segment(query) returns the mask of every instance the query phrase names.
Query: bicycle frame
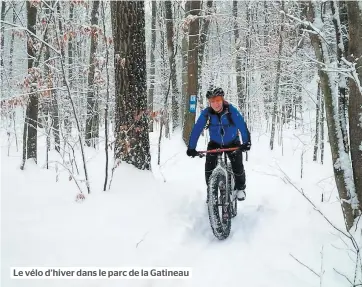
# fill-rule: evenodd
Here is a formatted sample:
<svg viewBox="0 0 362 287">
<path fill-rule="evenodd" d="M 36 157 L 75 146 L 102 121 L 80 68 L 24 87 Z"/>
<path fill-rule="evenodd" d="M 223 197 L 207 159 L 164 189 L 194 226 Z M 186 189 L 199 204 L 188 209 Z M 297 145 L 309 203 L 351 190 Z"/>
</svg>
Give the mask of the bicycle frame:
<svg viewBox="0 0 362 287">
<path fill-rule="evenodd" d="M 220 148 L 211 150 L 203 151 L 199 151 L 198 154 L 217 153 L 218 160 L 217 158 L 217 164 L 213 172 L 216 172 L 220 168 L 225 175 L 228 180 L 229 175 L 229 171 L 227 167 L 227 154 L 224 152 L 240 150 L 240 148 L 238 147 L 235 147 L 231 148 Z M 229 187 L 229 182 L 227 179 L 225 189 L 228 193 L 229 192 L 231 191 L 231 187 Z M 231 201 L 235 200 L 227 196 L 227 204 L 229 204 L 229 200 Z M 224 155 L 224 162 L 222 159 L 222 155 Z"/>
<path fill-rule="evenodd" d="M 213 170 L 208 185 L 208 210 L 211 227 L 215 236 L 221 240 L 226 238 L 229 236 L 231 228 L 231 219 L 237 215 L 237 203 L 236 199 L 232 193 L 232 187 L 234 180 L 233 170 L 231 164 L 227 162 L 228 155 L 225 152 L 240 150 L 240 147 L 234 147 L 232 148 L 216 149 L 198 152 L 198 156 L 202 157 L 208 153 L 217 153 L 217 165 Z M 226 194 L 221 193 L 220 187 L 220 183 L 225 184 L 224 191 Z M 218 207 L 222 207 L 220 212 Z M 224 154 L 224 159 L 223 161 L 222 154 Z"/>
</svg>

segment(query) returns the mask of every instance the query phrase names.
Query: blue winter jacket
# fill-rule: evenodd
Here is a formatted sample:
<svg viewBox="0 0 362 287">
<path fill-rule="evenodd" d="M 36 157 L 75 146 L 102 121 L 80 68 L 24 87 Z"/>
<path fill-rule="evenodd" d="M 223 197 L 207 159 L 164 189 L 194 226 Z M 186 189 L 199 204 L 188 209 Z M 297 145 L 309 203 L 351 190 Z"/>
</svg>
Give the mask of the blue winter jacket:
<svg viewBox="0 0 362 287">
<path fill-rule="evenodd" d="M 216 142 L 221 145 L 226 145 L 230 144 L 235 141 L 238 137 L 238 130 L 240 130 L 243 143 L 247 143 L 250 142 L 249 133 L 245 122 L 243 117 L 237 109 L 231 104 L 225 101 L 223 111 L 219 114 L 212 110 L 211 108 L 207 108 L 202 111 L 199 117 L 194 126 L 190 136 L 189 144 L 188 149 L 196 149 L 197 143 L 201 133 L 205 126 L 207 122 L 208 117 L 210 117 L 209 128 L 210 141 Z M 230 123 L 228 118 L 227 113 L 231 113 L 231 118 L 234 123 Z"/>
</svg>

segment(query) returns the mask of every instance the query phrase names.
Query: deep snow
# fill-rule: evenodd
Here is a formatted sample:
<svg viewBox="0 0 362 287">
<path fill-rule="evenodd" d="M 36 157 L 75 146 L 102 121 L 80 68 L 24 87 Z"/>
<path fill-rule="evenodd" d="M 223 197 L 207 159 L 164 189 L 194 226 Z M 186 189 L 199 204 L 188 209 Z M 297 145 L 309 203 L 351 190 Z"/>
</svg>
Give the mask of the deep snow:
<svg viewBox="0 0 362 287">
<path fill-rule="evenodd" d="M 247 177 L 247 200 L 239 204 L 238 215 L 232 222 L 232 232 L 228 239 L 221 241 L 214 238 L 209 223 L 205 200 L 204 159 L 187 157 L 180 133 L 162 141 L 161 166 L 157 166 L 157 132 L 151 134 L 152 172 L 138 170 L 131 166 L 122 163 L 114 174 L 111 190 L 102 193 L 105 158 L 103 150 L 97 151 L 86 149 L 92 192 L 83 202 L 76 202 L 77 188 L 73 181 L 69 181 L 66 172 L 62 173 L 57 183 L 54 168 L 47 170 L 43 168 L 45 151 L 40 149 L 38 166 L 28 161 L 25 171 L 20 171 L 21 154 L 12 147 L 8 158 L 6 137 L 2 137 L 1 166 L 1 286 L 37 286 L 198 286 L 299 287 L 320 286 L 331 287 L 351 286 L 347 280 L 335 272 L 333 268 L 353 279 L 355 256 L 349 257 L 341 235 L 326 222 L 299 192 L 286 181 L 284 171 L 298 188 L 302 188 L 307 195 L 337 227 L 345 229 L 335 186 L 328 145 L 326 145 L 324 165 L 312 161 L 312 148 L 305 151 L 303 179 L 300 179 L 300 160 L 303 146 L 290 130 L 284 134 L 283 156 L 279 145 L 273 152 L 268 149 L 269 136 L 253 134 L 253 146 L 245 165 Z M 10 279 L 10 267 L 18 266 L 120 267 L 125 266 L 183 266 L 192 268 L 192 279 L 147 279 L 127 280 L 123 279 L 71 280 L 20 280 Z M 322 286 L 319 277 L 296 261 L 293 256 L 319 274 L 323 269 Z M 198 149 L 205 148 L 205 139 L 200 139 Z M 42 136 L 38 142 L 46 143 Z M 324 202 L 320 202 L 323 193 Z"/>
</svg>

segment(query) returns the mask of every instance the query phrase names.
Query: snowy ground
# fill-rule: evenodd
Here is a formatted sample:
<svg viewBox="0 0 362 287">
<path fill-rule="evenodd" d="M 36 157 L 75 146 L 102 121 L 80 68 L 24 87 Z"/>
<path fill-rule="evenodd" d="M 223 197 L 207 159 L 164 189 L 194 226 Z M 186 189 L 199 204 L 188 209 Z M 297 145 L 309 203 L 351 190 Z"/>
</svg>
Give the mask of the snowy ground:
<svg viewBox="0 0 362 287">
<path fill-rule="evenodd" d="M 102 192 L 105 156 L 101 153 L 86 149 L 89 163 L 92 193 L 81 203 L 74 201 L 78 191 L 73 181 L 68 181 L 64 171 L 59 181 L 55 182 L 55 171 L 42 168 L 45 152 L 39 152 L 39 166 L 28 164 L 25 171 L 19 170 L 21 155 L 12 148 L 8 157 L 5 137 L 2 137 L 1 168 L 1 286 L 9 287 L 18 286 L 88 286 L 229 286 L 267 287 L 352 286 L 347 280 L 335 272 L 333 268 L 353 279 L 355 258 L 349 256 L 338 232 L 330 226 L 322 216 L 316 212 L 307 200 L 284 179 L 283 170 L 296 186 L 303 189 L 308 196 L 335 225 L 343 229 L 344 224 L 332 174 L 331 162 L 328 148 L 324 165 L 312 161 L 312 150 L 307 150 L 304 157 L 303 179 L 300 178 L 301 143 L 290 133 L 286 133 L 284 141 L 284 156 L 279 145 L 272 153 L 268 148 L 269 137 L 265 135 L 253 136 L 253 146 L 245 165 L 247 176 L 247 200 L 239 204 L 239 213 L 232 223 L 232 232 L 228 240 L 220 241 L 215 239 L 210 228 L 205 201 L 204 159 L 187 157 L 180 135 L 174 135 L 171 140 L 165 139 L 162 145 L 161 167 L 157 166 L 157 134 L 151 135 L 153 172 L 140 171 L 128 165 L 122 165 L 116 170 L 110 191 Z M 10 279 L 10 268 L 15 266 L 98 267 L 147 266 L 183 266 L 192 268 L 192 279 L 92 280 L 20 280 Z M 293 256 L 319 274 L 323 271 L 321 278 L 296 261 Z M 199 149 L 205 146 L 205 141 L 200 139 Z"/>
</svg>

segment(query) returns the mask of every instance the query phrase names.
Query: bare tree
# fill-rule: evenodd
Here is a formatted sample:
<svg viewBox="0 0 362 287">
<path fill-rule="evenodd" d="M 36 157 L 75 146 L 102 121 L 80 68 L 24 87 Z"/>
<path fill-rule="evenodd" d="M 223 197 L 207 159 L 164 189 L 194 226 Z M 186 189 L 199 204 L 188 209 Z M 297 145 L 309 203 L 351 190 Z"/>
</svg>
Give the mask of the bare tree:
<svg viewBox="0 0 362 287">
<path fill-rule="evenodd" d="M 106 71 L 106 79 L 107 77 L 106 84 L 106 94 L 105 109 L 105 113 L 104 117 L 105 121 L 105 152 L 106 156 L 105 175 L 105 180 L 104 184 L 103 191 L 106 191 L 106 188 L 108 180 L 108 173 L 109 155 L 108 151 L 109 145 L 108 147 L 109 137 L 108 119 L 109 105 L 109 96 L 110 80 L 108 67 L 109 59 L 109 46 L 107 40 L 105 41 L 106 55 L 106 61 L 105 65 Z M 106 19 L 105 15 L 104 2 L 102 2 L 102 17 L 103 29 L 105 36 L 106 34 L 106 24 L 105 26 Z"/>
<path fill-rule="evenodd" d="M 188 98 L 187 95 L 187 91 L 188 69 L 188 35 L 187 35 L 189 28 L 189 24 L 188 26 L 187 24 L 183 26 L 184 32 L 183 30 L 182 43 L 182 53 L 181 51 L 182 57 L 182 103 L 180 107 L 182 120 L 181 119 L 182 125 L 184 125 L 185 119 L 185 108 L 187 105 Z M 185 4 L 185 16 L 186 18 L 189 14 L 191 2 L 187 1 Z M 185 18 L 185 23 L 187 23 Z"/>
<path fill-rule="evenodd" d="M 324 134 L 325 116 L 325 111 L 324 107 L 325 107 L 324 101 L 324 97 L 322 93 L 321 97 L 321 101 L 320 105 L 321 109 L 320 114 L 321 112 L 320 127 L 321 132 L 320 147 L 321 152 L 320 156 L 321 162 L 323 165 L 324 161 Z"/>
<path fill-rule="evenodd" d="M 320 115 L 321 97 L 320 86 L 320 82 L 318 81 L 317 97 L 316 108 L 316 123 L 315 138 L 315 142 L 313 156 L 313 161 L 317 161 L 318 148 L 319 144 L 319 128 L 321 123 L 320 122 Z"/>
<path fill-rule="evenodd" d="M 206 7 L 205 16 L 203 17 L 203 21 L 201 21 L 201 25 L 199 41 L 198 66 L 198 95 L 199 105 L 201 109 L 204 108 L 204 98 L 202 94 L 201 96 L 202 88 L 202 69 L 204 61 L 205 48 L 206 48 L 208 42 L 209 34 L 209 30 L 211 19 L 211 17 L 210 17 L 213 5 L 213 1 L 212 0 L 208 0 L 206 3 Z"/>
<path fill-rule="evenodd" d="M 242 86 L 243 86 L 241 70 L 242 69 L 242 65 L 241 44 L 241 39 L 239 31 L 239 25 L 237 20 L 238 14 L 238 1 L 233 0 L 233 15 L 235 19 L 234 20 L 234 36 L 235 40 L 236 58 L 235 64 L 236 66 L 236 81 L 238 100 L 238 105 L 241 111 L 244 111 L 243 107 L 244 99 L 242 94 L 243 90 Z"/>
<path fill-rule="evenodd" d="M 151 170 L 151 161 L 148 128 L 147 107 L 146 74 L 145 24 L 145 13 L 143 1 L 115 1 L 111 3 L 112 7 L 112 23 L 114 43 L 115 59 L 115 74 L 116 108 L 115 133 L 116 140 L 115 145 L 115 157 L 133 165 L 139 169 Z"/>
<path fill-rule="evenodd" d="M 167 48 L 165 44 L 167 36 L 166 36 L 164 31 L 165 29 L 165 21 L 162 20 L 165 16 L 165 5 L 160 1 L 158 10 L 160 15 L 158 25 L 159 23 L 160 37 L 160 49 L 161 57 L 160 62 L 161 66 L 160 70 L 162 78 L 161 86 L 161 94 L 164 94 L 163 108 L 161 110 L 161 120 L 160 125 L 161 127 L 160 132 L 162 131 L 162 127 L 165 126 L 165 137 L 168 138 L 170 137 L 170 122 L 169 103 L 168 99 L 169 91 L 169 81 L 172 76 L 171 72 L 168 72 L 169 63 L 167 63 L 166 56 L 167 52 Z M 171 107 L 172 110 L 172 104 Z"/>
<path fill-rule="evenodd" d="M 339 118 L 342 135 L 343 138 L 344 148 L 347 154 L 349 152 L 349 148 L 347 126 L 347 109 L 348 109 L 346 92 L 347 88 L 347 79 L 345 74 L 339 73 L 338 90 L 338 102 Z M 337 52 L 337 57 L 338 67 L 340 68 L 343 66 L 342 57 L 346 57 L 346 53 L 344 45 L 342 28 L 341 25 L 342 25 L 341 21 L 343 18 L 344 22 L 343 25 L 348 25 L 346 15 L 342 14 L 344 17 L 341 18 L 339 12 L 342 12 L 343 5 L 344 3 L 339 4 L 336 0 L 330 1 L 333 15 L 333 22 L 336 34 Z"/>
<path fill-rule="evenodd" d="M 349 129 L 350 135 L 351 157 L 354 181 L 359 204 L 360 211 L 362 211 L 362 53 L 361 49 L 362 45 L 362 7 L 355 1 L 347 1 L 349 32 L 349 48 L 348 52 L 350 60 L 354 60 L 355 61 L 353 73 L 354 78 L 350 78 L 349 85 L 350 89 L 349 94 L 350 103 L 349 104 Z"/>
<path fill-rule="evenodd" d="M 2 89 L 4 85 L 3 79 L 4 71 L 4 46 L 5 40 L 4 29 L 4 25 L 3 21 L 5 20 L 6 10 L 5 12 L 6 6 L 6 2 L 4 1 L 2 1 L 1 6 L 1 20 L 2 22 L 0 24 L 0 47 L 0 66 L 1 72 L 0 76 L 1 78 L 0 82 L 1 88 Z"/>
<path fill-rule="evenodd" d="M 12 79 L 13 73 L 13 66 L 14 48 L 15 35 L 16 34 L 12 33 L 10 43 L 10 47 L 9 64 L 9 79 Z M 16 24 L 16 2 L 14 2 L 12 3 L 13 9 L 13 24 Z M 3 59 L 2 60 L 3 62 Z"/>
<path fill-rule="evenodd" d="M 191 22 L 189 30 L 188 69 L 188 88 L 187 90 L 188 94 L 186 98 L 187 100 L 185 114 L 185 119 L 183 129 L 183 140 L 187 146 L 189 139 L 191 131 L 195 121 L 195 113 L 191 113 L 189 110 L 190 107 L 189 104 L 190 97 L 194 95 L 195 96 L 197 95 L 198 81 L 198 58 L 199 26 L 199 16 L 201 5 L 200 1 L 190 1 L 190 12 Z"/>
<path fill-rule="evenodd" d="M 95 91 L 94 74 L 95 76 L 95 65 L 96 55 L 98 43 L 98 38 L 97 29 L 99 16 L 98 13 L 100 1 L 93 1 L 93 4 L 91 16 L 91 30 L 92 28 L 91 37 L 90 55 L 89 62 L 88 83 L 87 106 L 86 133 L 85 132 L 86 145 L 96 147 L 96 142 L 99 136 L 99 121 L 98 100 Z"/>
<path fill-rule="evenodd" d="M 30 33 L 34 35 L 36 34 L 36 26 L 37 8 L 32 5 L 30 1 L 27 1 L 27 28 L 29 32 L 28 35 L 27 47 L 28 59 L 28 71 L 31 77 L 30 80 L 30 89 L 31 93 L 28 100 L 26 111 L 26 115 L 24 123 L 23 144 L 23 162 L 21 168 L 24 169 L 25 163 L 27 159 L 33 158 L 36 163 L 37 161 L 37 137 L 38 115 L 38 96 L 36 92 L 36 85 L 32 83 L 34 83 L 36 79 L 35 72 L 32 73 L 33 64 L 35 59 L 36 51 L 35 39 Z"/>
<path fill-rule="evenodd" d="M 51 125 L 54 137 L 55 143 L 55 150 L 60 153 L 60 136 L 59 113 L 59 109 L 58 104 L 57 93 L 54 89 L 54 75 L 52 71 L 49 67 L 51 66 L 49 62 L 52 54 L 53 54 L 48 44 L 45 49 L 45 53 L 44 58 L 46 64 L 45 67 L 45 75 L 47 83 L 47 87 L 51 90 L 50 112 L 51 120 L 52 125 Z M 46 6 L 45 11 L 48 21 L 50 21 L 50 10 L 51 4 L 49 0 Z M 49 32 L 47 32 L 44 40 L 48 43 L 51 43 L 51 37 Z"/>
<path fill-rule="evenodd" d="M 180 95 L 177 83 L 176 62 L 175 56 L 174 39 L 175 35 L 174 34 L 174 29 L 172 7 L 171 1 L 165 1 L 165 6 L 166 28 L 167 40 L 168 54 L 170 69 L 172 85 L 172 130 L 175 130 L 179 125 L 179 101 Z"/>
<path fill-rule="evenodd" d="M 275 81 L 274 96 L 273 103 L 272 122 L 272 126 L 270 142 L 270 149 L 273 150 L 274 145 L 274 141 L 276 126 L 276 121 L 278 110 L 278 96 L 280 79 L 281 69 L 281 60 L 283 48 L 283 37 L 284 23 L 283 25 L 284 18 L 284 14 L 281 14 L 281 21 L 279 33 L 279 40 L 278 57 L 276 75 Z M 284 2 L 282 1 L 282 8 L 280 9 L 284 10 Z"/>
<path fill-rule="evenodd" d="M 339 121 L 335 119 L 336 112 L 335 108 L 337 105 L 335 101 L 332 88 L 334 84 L 331 79 L 330 74 L 319 66 L 319 76 L 321 80 L 321 86 L 324 96 L 329 139 L 331 148 L 334 174 L 337 187 L 340 197 L 347 230 L 348 230 L 352 227 L 355 215 L 353 210 L 352 199 L 355 193 L 355 188 L 349 164 L 349 156 L 345 153 L 341 130 L 339 125 Z M 311 42 L 314 49 L 317 60 L 328 67 L 331 61 L 326 44 L 325 39 L 322 39 L 321 33 L 310 33 Z M 313 3 L 309 3 L 308 17 L 309 23 L 313 23 L 317 19 L 322 22 L 322 12 L 320 7 L 316 7 Z M 310 24 L 307 25 L 316 32 L 316 28 Z"/>
<path fill-rule="evenodd" d="M 151 1 L 152 8 L 151 31 L 151 41 L 150 62 L 150 76 L 149 74 L 150 84 L 148 94 L 148 108 L 150 112 L 153 112 L 154 91 L 155 87 L 155 57 L 156 35 L 156 1 Z M 149 127 L 150 128 L 150 132 L 153 132 L 153 119 L 151 116 Z"/>
</svg>

